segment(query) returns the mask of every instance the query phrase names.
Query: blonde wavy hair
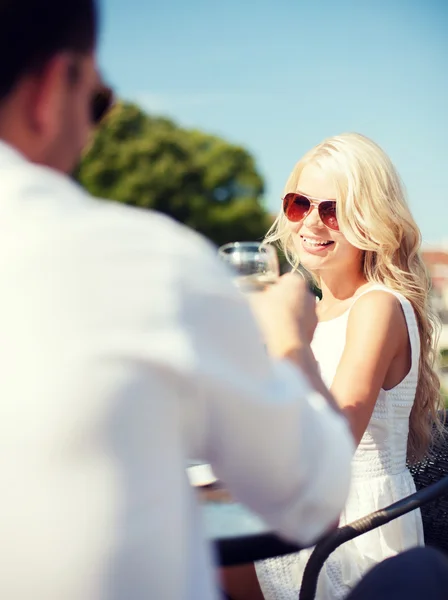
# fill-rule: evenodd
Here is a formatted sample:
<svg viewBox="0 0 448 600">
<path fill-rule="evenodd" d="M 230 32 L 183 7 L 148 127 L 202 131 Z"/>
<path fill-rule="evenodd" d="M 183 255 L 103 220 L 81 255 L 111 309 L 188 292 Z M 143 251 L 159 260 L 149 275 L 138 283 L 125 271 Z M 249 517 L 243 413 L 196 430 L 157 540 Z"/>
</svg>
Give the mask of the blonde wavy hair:
<svg viewBox="0 0 448 600">
<path fill-rule="evenodd" d="M 403 187 L 395 167 L 381 148 L 367 137 L 354 133 L 348 133 L 327 139 L 307 153 L 295 166 L 286 184 L 284 193 L 296 192 L 300 176 L 304 168 L 311 164 L 321 169 L 333 182 L 337 191 L 337 215 L 340 231 L 352 245 L 363 251 L 363 263 L 364 275 L 369 282 L 383 284 L 399 292 L 410 301 L 416 314 L 421 345 L 418 382 L 415 400 L 410 417 L 408 444 L 408 461 L 415 462 L 427 455 L 436 437 L 443 434 L 442 402 L 439 379 L 435 371 L 437 337 L 439 330 L 439 323 L 429 304 L 430 280 L 420 254 L 421 234 L 408 208 Z M 287 219 L 281 212 L 266 236 L 266 241 L 280 246 L 291 265 L 297 269 L 300 265 Z"/>
</svg>

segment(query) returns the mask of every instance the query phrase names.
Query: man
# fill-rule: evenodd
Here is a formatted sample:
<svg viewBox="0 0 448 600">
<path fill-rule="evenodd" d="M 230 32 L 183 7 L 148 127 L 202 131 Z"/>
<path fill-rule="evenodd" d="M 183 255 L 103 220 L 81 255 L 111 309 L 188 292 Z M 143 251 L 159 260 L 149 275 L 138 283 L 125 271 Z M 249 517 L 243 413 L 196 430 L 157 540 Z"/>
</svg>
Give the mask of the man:
<svg viewBox="0 0 448 600">
<path fill-rule="evenodd" d="M 303 543 L 311 542 L 337 519 L 348 491 L 352 439 L 346 424 L 320 380 L 309 346 L 316 322 L 311 299 L 293 276 L 285 279 L 266 294 L 261 294 L 256 309 L 272 358 L 268 356 L 248 307 L 206 241 L 163 216 L 92 199 L 68 178 L 91 131 L 92 104 L 98 85 L 95 53 L 97 22 L 94 0 L 0 0 L 0 265 L 1 397 L 0 430 L 2 493 L 0 517 L 0 597 L 11 600 L 191 600 L 216 598 L 210 559 L 194 495 L 184 474 L 187 457 L 201 457 L 209 462 L 234 495 L 258 512 L 283 535 Z"/>
</svg>

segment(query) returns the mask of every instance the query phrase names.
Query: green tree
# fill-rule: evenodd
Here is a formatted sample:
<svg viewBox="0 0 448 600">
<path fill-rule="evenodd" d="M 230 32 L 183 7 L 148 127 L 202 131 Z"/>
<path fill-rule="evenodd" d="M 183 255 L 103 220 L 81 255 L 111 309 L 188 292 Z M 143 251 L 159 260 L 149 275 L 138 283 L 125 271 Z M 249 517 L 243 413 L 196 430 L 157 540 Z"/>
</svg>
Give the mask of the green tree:
<svg viewBox="0 0 448 600">
<path fill-rule="evenodd" d="M 99 128 L 76 174 L 79 181 L 94 195 L 145 208 L 153 209 L 167 214 L 200 232 L 218 244 L 239 240 L 254 240 L 262 238 L 272 221 L 262 204 L 263 182 L 252 157 L 245 149 L 199 131 L 180 128 L 168 119 L 151 117 L 133 104 L 118 103 Z"/>
</svg>

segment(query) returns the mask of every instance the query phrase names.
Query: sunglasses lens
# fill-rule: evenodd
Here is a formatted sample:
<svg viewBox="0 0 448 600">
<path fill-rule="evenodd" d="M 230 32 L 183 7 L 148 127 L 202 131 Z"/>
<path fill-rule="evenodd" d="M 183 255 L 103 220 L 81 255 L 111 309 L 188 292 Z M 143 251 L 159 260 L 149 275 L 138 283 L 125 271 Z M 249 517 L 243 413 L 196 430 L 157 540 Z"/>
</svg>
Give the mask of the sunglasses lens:
<svg viewBox="0 0 448 600">
<path fill-rule="evenodd" d="M 338 230 L 339 228 L 336 213 L 336 202 L 332 201 L 324 201 L 319 204 L 319 214 L 322 221 L 324 225 L 333 230 Z"/>
<path fill-rule="evenodd" d="M 92 120 L 94 124 L 100 123 L 103 118 L 111 107 L 113 102 L 113 94 L 111 89 L 104 86 L 99 90 L 95 93 L 92 99 Z"/>
<path fill-rule="evenodd" d="M 299 194 L 289 193 L 284 198 L 283 203 L 283 207 L 284 213 L 287 219 L 292 222 L 298 222 L 303 220 L 310 208 L 310 201 L 305 197 Z"/>
</svg>

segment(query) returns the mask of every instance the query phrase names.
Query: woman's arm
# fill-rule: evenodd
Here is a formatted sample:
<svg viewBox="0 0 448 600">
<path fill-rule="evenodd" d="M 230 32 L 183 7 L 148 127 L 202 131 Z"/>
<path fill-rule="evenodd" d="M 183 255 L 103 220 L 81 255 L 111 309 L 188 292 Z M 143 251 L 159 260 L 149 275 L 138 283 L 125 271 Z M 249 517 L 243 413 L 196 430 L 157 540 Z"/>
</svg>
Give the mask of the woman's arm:
<svg viewBox="0 0 448 600">
<path fill-rule="evenodd" d="M 398 384 L 406 375 L 410 367 L 411 355 L 409 337 L 406 321 L 400 302 L 393 294 L 378 289 L 361 296 L 352 307 L 348 320 L 345 348 L 332 385 L 331 390 L 341 409 L 349 421 L 355 438 L 355 443 L 359 444 L 368 424 L 381 388 L 391 388 Z"/>
</svg>

